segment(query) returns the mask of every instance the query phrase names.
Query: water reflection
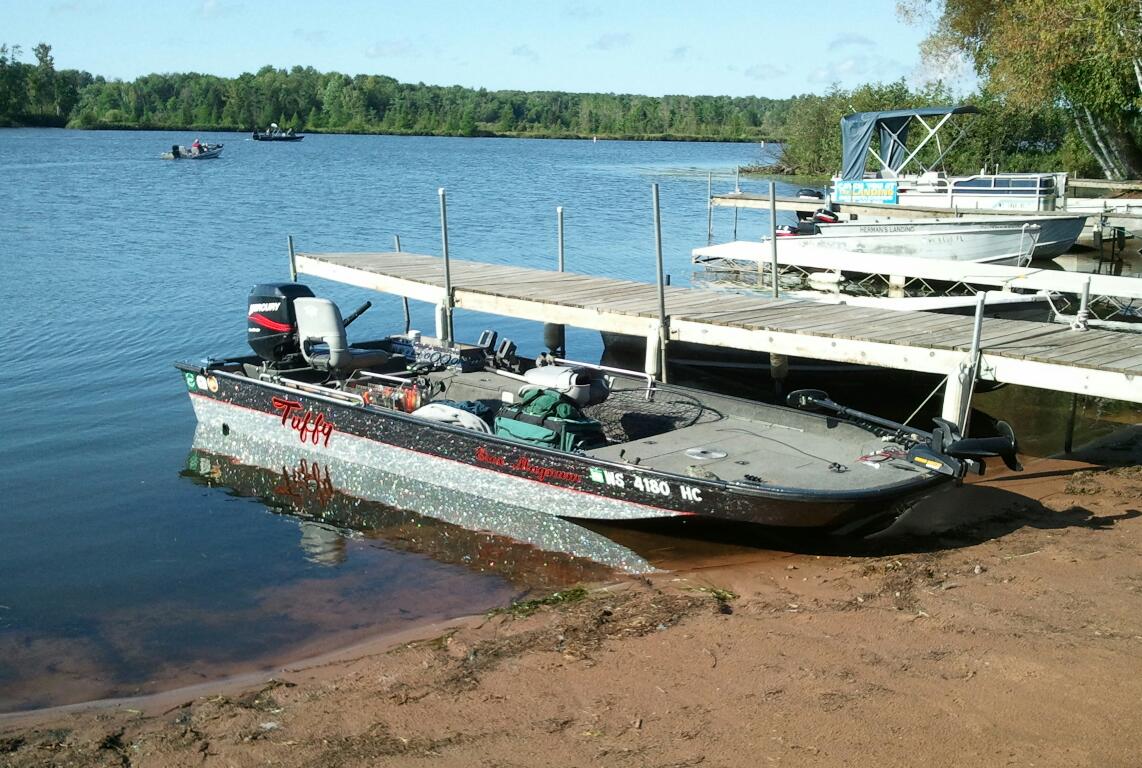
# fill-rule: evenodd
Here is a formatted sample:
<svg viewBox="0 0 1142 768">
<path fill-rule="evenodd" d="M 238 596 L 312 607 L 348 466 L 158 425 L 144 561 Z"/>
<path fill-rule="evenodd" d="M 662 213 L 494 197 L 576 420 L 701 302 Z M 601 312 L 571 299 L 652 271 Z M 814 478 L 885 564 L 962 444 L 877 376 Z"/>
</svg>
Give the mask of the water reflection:
<svg viewBox="0 0 1142 768">
<path fill-rule="evenodd" d="M 614 570 L 635 574 L 656 570 L 643 556 L 602 534 L 554 516 L 415 481 L 365 465 L 324 456 L 317 462 L 304 453 L 304 447 L 223 434 L 199 425 L 184 474 L 200 483 L 224 486 L 238 496 L 256 497 L 273 510 L 299 518 L 301 547 L 308 560 L 329 566 L 344 562 L 346 536 L 380 542 L 390 547 L 425 554 L 440 562 L 459 563 L 481 571 L 491 571 L 530 588 L 609 578 Z"/>
</svg>

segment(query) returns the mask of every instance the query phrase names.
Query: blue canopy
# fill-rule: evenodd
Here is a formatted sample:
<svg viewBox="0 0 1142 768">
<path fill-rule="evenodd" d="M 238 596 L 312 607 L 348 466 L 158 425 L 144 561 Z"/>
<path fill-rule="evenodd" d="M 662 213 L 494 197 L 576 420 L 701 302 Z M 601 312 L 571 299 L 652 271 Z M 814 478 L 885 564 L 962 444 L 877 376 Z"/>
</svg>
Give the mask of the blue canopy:
<svg viewBox="0 0 1142 768">
<path fill-rule="evenodd" d="M 863 178 L 866 154 L 869 150 L 874 131 L 879 131 L 880 145 L 880 160 L 890 169 L 897 171 L 904 162 L 909 122 L 915 117 L 941 116 L 980 112 L 976 107 L 969 105 L 962 106 L 932 107 L 873 112 L 854 113 L 841 118 L 841 129 L 843 148 L 841 179 L 846 180 L 859 180 Z"/>
</svg>

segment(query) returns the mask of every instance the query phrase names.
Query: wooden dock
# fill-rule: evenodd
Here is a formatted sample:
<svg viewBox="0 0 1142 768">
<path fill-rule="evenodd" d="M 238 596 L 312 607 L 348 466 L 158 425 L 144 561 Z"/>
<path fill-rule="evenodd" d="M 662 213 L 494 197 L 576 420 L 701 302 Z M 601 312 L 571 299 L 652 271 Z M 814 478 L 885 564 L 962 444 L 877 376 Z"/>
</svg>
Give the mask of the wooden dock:
<svg viewBox="0 0 1142 768">
<path fill-rule="evenodd" d="M 973 317 L 918 312 L 906 315 L 887 310 L 769 298 L 693 288 L 666 287 L 665 294 L 667 336 L 669 340 L 948 375 L 944 406 L 945 417 L 964 413 L 971 386 L 953 386 L 954 379 L 972 366 Z M 658 286 L 640 282 L 450 259 L 451 302 L 445 292 L 445 264 L 443 258 L 402 252 L 372 253 L 298 253 L 292 259 L 297 272 L 435 304 L 511 317 L 645 337 L 657 348 L 660 326 Z M 982 379 L 1142 403 L 1142 335 L 1093 330 L 1077 331 L 1061 325 L 988 318 L 983 324 L 977 371 Z"/>
</svg>

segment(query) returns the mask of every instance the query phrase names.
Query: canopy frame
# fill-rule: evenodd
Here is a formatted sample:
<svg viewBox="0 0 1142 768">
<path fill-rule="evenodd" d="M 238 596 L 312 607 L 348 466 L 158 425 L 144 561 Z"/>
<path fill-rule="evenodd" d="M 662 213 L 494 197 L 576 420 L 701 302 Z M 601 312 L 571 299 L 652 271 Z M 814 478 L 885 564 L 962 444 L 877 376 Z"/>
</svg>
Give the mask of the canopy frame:
<svg viewBox="0 0 1142 768">
<path fill-rule="evenodd" d="M 966 133 L 966 125 L 946 147 L 942 146 L 939 133 L 954 115 L 980 112 L 974 105 L 948 106 L 876 112 L 855 113 L 841 118 L 843 151 L 841 179 L 858 180 L 863 179 L 866 157 L 871 154 L 881 166 L 880 173 L 886 177 L 898 177 L 913 160 L 925 173 L 937 166 Z M 906 143 L 910 125 L 914 119 L 924 127 L 926 134 L 912 152 L 908 153 Z M 918 160 L 918 153 L 933 140 L 938 150 L 937 158 L 926 166 Z M 873 152 L 871 145 L 873 131 L 879 132 L 880 152 Z M 924 118 L 940 117 L 934 124 Z"/>
</svg>

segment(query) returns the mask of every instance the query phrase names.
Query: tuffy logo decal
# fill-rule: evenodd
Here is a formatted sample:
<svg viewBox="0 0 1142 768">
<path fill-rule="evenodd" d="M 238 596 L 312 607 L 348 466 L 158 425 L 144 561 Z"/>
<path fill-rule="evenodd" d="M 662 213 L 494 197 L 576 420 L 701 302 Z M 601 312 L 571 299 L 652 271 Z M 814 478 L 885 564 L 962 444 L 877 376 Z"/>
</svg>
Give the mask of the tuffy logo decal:
<svg viewBox="0 0 1142 768">
<path fill-rule="evenodd" d="M 300 412 L 302 407 L 300 402 L 275 396 L 272 401 L 274 409 L 280 412 L 282 425 L 297 431 L 301 442 L 310 442 L 316 445 L 328 446 L 330 437 L 333 430 L 333 425 L 325 419 L 324 414 L 316 413 L 309 409 Z"/>
</svg>

